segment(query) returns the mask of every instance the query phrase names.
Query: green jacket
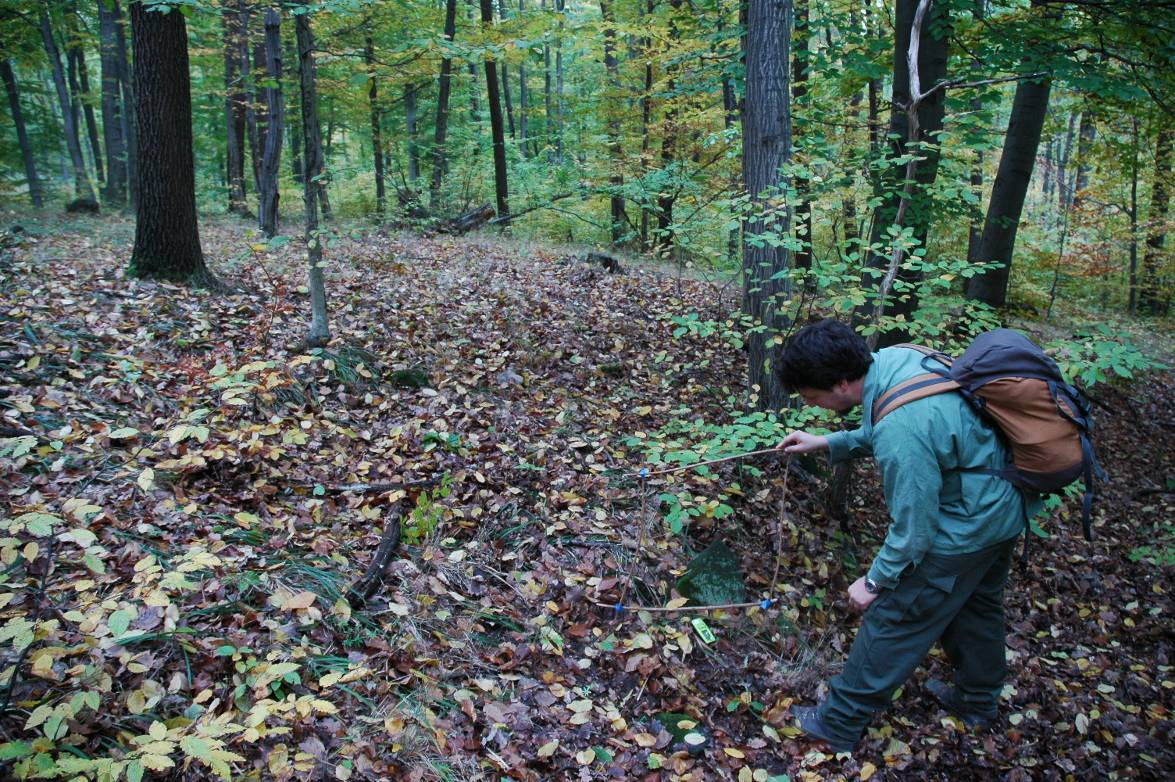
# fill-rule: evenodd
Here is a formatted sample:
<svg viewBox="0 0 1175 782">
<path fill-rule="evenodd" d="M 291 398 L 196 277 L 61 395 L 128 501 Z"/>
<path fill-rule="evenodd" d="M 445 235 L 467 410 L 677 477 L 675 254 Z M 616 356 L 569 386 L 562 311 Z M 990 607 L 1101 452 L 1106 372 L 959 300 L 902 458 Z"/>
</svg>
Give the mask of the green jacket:
<svg viewBox="0 0 1175 782">
<path fill-rule="evenodd" d="M 963 469 L 1003 468 L 1009 459 L 994 429 L 983 421 L 959 394 L 949 392 L 913 401 L 889 413 L 875 429 L 872 423 L 872 407 L 879 394 L 915 375 L 923 373 L 922 354 L 908 349 L 888 348 L 873 354 L 874 359 L 863 381 L 863 425 L 858 429 L 833 433 L 828 438 L 832 462 L 873 454 L 881 472 L 885 497 L 892 519 L 884 541 L 869 571 L 869 577 L 883 587 L 893 587 L 908 566 L 919 564 L 926 554 L 968 554 L 1017 536 L 1025 529 L 1026 520 L 1041 507 L 1038 496 L 1028 497 L 1003 478 Z"/>
</svg>

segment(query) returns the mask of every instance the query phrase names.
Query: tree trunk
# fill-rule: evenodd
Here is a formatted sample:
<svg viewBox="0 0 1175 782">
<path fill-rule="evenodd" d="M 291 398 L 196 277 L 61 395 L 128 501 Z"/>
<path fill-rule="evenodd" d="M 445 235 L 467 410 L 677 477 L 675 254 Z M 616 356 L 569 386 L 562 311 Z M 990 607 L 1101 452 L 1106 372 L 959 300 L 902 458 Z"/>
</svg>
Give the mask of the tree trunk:
<svg viewBox="0 0 1175 782">
<path fill-rule="evenodd" d="M 1027 190 L 1031 177 L 1044 120 L 1047 112 L 1050 83 L 1048 79 L 1036 80 L 1021 80 L 1017 86 L 1003 150 L 993 188 L 982 235 L 974 257 L 969 258 L 970 263 L 999 262 L 1003 266 L 972 277 L 966 287 L 967 296 L 996 307 L 1005 305 L 1015 239 Z"/>
<path fill-rule="evenodd" d="M 288 109 L 290 115 L 297 118 L 288 125 L 290 149 L 289 153 L 292 175 L 296 184 L 304 185 L 304 169 L 302 159 L 302 149 L 303 143 L 301 130 L 299 90 L 295 89 L 291 91 L 289 98 L 290 102 Z M 285 52 L 284 63 L 287 69 L 287 75 L 292 83 L 299 82 L 300 64 L 296 49 L 287 37 L 283 47 Z"/>
<path fill-rule="evenodd" d="M 37 176 L 35 160 L 28 137 L 19 98 L 19 93 L 11 61 L 3 58 L 0 62 L 0 76 L 4 83 L 14 124 L 16 130 L 24 164 L 30 199 L 34 207 L 40 209 L 43 205 L 40 181 Z"/>
<path fill-rule="evenodd" d="M 77 198 L 95 201 L 95 195 L 86 170 L 78 133 L 70 98 L 66 87 L 65 76 L 58 48 L 54 38 L 48 13 L 42 9 L 40 16 L 40 29 L 43 45 L 49 60 L 53 80 L 62 114 L 67 148 L 72 165 Z"/>
<path fill-rule="evenodd" d="M 519 65 L 519 130 L 521 145 L 521 151 L 523 158 L 528 158 L 530 154 L 529 145 L 529 128 L 528 124 L 529 96 L 528 77 L 526 65 L 526 60 L 529 55 L 529 50 L 523 50 L 523 57 Z M 525 0 L 519 0 L 519 13 L 525 13 Z"/>
<path fill-rule="evenodd" d="M 131 69 L 121 12 L 117 0 L 102 0 L 108 7 L 114 21 L 116 36 L 116 55 L 122 102 L 122 127 L 123 137 L 126 143 L 127 181 L 130 205 L 137 209 L 139 201 L 138 187 L 139 169 L 137 103 L 133 87 L 133 75 Z"/>
<path fill-rule="evenodd" d="M 1073 207 L 1079 207 L 1089 183 L 1090 159 L 1093 145 L 1096 140 L 1097 131 L 1092 111 L 1087 107 L 1082 113 L 1079 125 L 1077 148 L 1077 171 L 1075 177 L 1073 199 Z"/>
<path fill-rule="evenodd" d="M 1170 291 L 1163 288 L 1160 271 L 1168 256 L 1165 248 L 1170 196 L 1170 187 L 1172 172 L 1172 149 L 1175 133 L 1169 124 L 1162 124 L 1156 142 L 1155 163 L 1146 244 L 1142 267 L 1142 279 L 1139 298 L 1140 311 L 1153 315 L 1166 314 L 1170 305 Z"/>
<path fill-rule="evenodd" d="M 447 163 L 446 142 L 452 79 L 452 60 L 448 57 L 444 57 L 441 62 L 436 117 L 434 125 L 434 141 L 431 153 L 432 163 L 432 173 L 429 192 L 429 209 L 435 213 L 439 206 L 439 195 Z M 446 0 L 446 12 L 443 32 L 446 42 L 453 42 L 455 32 L 456 0 Z"/>
<path fill-rule="evenodd" d="M 777 216 L 771 202 L 781 186 L 780 167 L 789 161 L 791 145 L 791 118 L 788 64 L 790 43 L 791 0 L 749 0 L 747 8 L 746 67 L 746 90 L 742 116 L 744 141 L 743 176 L 753 209 L 745 225 L 743 256 L 743 311 L 757 327 L 748 338 L 748 380 L 751 399 L 756 409 L 776 411 L 786 405 L 786 397 L 771 364 L 776 351 L 774 338 L 784 324 L 784 315 L 778 311 L 779 299 L 791 293 L 789 281 L 778 276 L 789 268 L 789 251 L 781 241 L 770 241 L 766 237 L 784 238 L 790 231 L 790 210 L 784 206 L 782 216 Z"/>
<path fill-rule="evenodd" d="M 368 35 L 365 40 L 364 58 L 367 71 L 370 120 L 377 206 L 377 214 L 382 219 L 386 212 L 386 199 L 383 146 L 381 127 L 382 123 L 378 97 L 378 85 L 376 76 L 374 54 L 374 42 L 372 36 Z"/>
<path fill-rule="evenodd" d="M 104 183 L 106 178 L 98 131 L 87 68 L 78 31 L 73 28 L 67 51 L 67 57 L 69 64 L 69 72 L 75 107 L 80 105 L 85 124 L 97 182 Z"/>
<path fill-rule="evenodd" d="M 214 283 L 205 266 L 198 232 L 187 33 L 184 16 L 176 7 L 166 13 L 148 10 L 137 1 L 129 6 L 135 46 L 134 85 L 137 98 L 138 148 L 143 153 L 138 170 L 139 199 L 134 247 L 128 273 L 132 276 L 166 279 L 204 285 Z"/>
<path fill-rule="evenodd" d="M 244 174 L 245 98 L 240 74 L 241 18 L 238 14 L 228 12 L 227 7 L 221 15 L 224 42 L 225 98 L 226 148 L 229 209 L 231 213 L 248 216 L 249 212 L 246 199 Z"/>
<path fill-rule="evenodd" d="M 896 7 L 893 82 L 893 106 L 889 134 L 894 141 L 893 155 L 916 154 L 921 158 L 916 170 L 916 187 L 908 199 L 909 219 L 904 223 L 912 228 L 916 247 L 925 247 L 932 212 L 928 192 L 936 179 L 939 159 L 939 150 L 935 135 L 942 130 L 945 110 L 945 90 L 939 90 L 920 102 L 916 117 L 919 134 L 917 139 L 909 139 L 910 119 L 906 110 L 911 101 L 909 55 L 912 27 L 919 0 L 898 0 Z M 902 200 L 902 185 L 907 167 L 904 162 L 888 171 L 888 193 L 874 212 L 867 265 L 871 271 L 862 277 L 862 288 L 876 288 L 875 273 L 890 266 L 890 253 L 884 248 Z M 950 23 L 947 9 L 935 3 L 922 27 L 918 49 L 918 77 L 924 91 L 946 79 Z M 899 294 L 885 305 L 890 316 L 908 319 L 917 308 L 918 300 L 912 287 L 920 280 L 920 273 L 900 268 L 894 283 Z M 907 335 L 899 328 L 882 334 L 880 342 L 882 346 L 904 341 Z M 873 304 L 857 310 L 855 319 L 861 323 L 873 310 Z M 904 255 L 910 256 L 915 248 L 910 248 Z"/>
<path fill-rule="evenodd" d="M 607 117 L 608 147 L 611 171 L 609 175 L 611 240 L 613 245 L 622 245 L 628 222 L 623 192 L 624 178 L 623 173 L 624 167 L 620 110 L 622 106 L 618 59 L 615 50 L 615 19 L 607 0 L 599 0 L 604 28 L 604 60 L 607 76 L 607 93 L 603 109 Z"/>
<path fill-rule="evenodd" d="M 565 116 L 564 93 L 564 68 L 562 42 L 564 27 L 563 15 L 565 8 L 565 0 L 554 0 L 556 10 L 559 16 L 555 55 L 555 107 L 556 111 L 555 128 L 555 152 L 556 160 L 560 165 L 563 161 L 564 149 L 564 122 Z"/>
<path fill-rule="evenodd" d="M 1059 151 L 1057 173 L 1057 180 L 1059 212 L 1064 214 L 1071 208 L 1073 191 L 1068 176 L 1068 164 L 1070 160 L 1077 124 L 1078 116 L 1074 113 L 1069 114 L 1067 133 Z"/>
<path fill-rule="evenodd" d="M 238 10 L 240 29 L 240 37 L 238 43 L 238 60 L 241 80 L 245 95 L 245 117 L 247 138 L 254 191 L 260 193 L 260 174 L 261 146 L 257 116 L 258 99 L 251 61 L 250 28 L 252 15 L 248 0 L 238 0 Z"/>
<path fill-rule="evenodd" d="M 98 0 L 100 43 L 100 55 L 102 86 L 101 105 L 103 131 L 106 154 L 107 173 L 103 198 L 107 206 L 120 208 L 126 205 L 127 180 L 126 138 L 124 134 L 123 105 L 119 94 L 120 90 L 116 26 L 120 24 L 112 8 L 108 8 L 105 0 Z"/>
<path fill-rule="evenodd" d="M 324 347 L 331 339 L 327 311 L 327 305 L 318 217 L 318 200 L 322 191 L 316 180 L 323 168 L 321 133 L 318 116 L 315 65 L 313 56 L 314 41 L 308 12 L 295 16 L 295 25 L 300 77 L 301 110 L 304 145 L 305 175 L 303 188 L 305 211 L 309 286 L 311 295 L 312 315 L 306 339 L 308 347 Z"/>
<path fill-rule="evenodd" d="M 674 233 L 673 212 L 678 190 L 676 186 L 669 184 L 662 187 L 657 199 L 657 235 L 654 241 L 656 252 L 661 255 L 673 256 L 676 243 Z M 677 152 L 677 110 L 669 96 L 666 100 L 667 106 L 664 116 L 660 163 L 663 174 L 668 178 L 675 167 Z M 665 44 L 666 51 L 671 50 L 681 35 L 674 15 L 681 9 L 684 0 L 668 0 L 672 9 L 668 30 L 668 38 Z M 666 93 L 671 96 L 676 92 L 676 82 L 674 78 L 668 78 L 666 84 Z"/>
<path fill-rule="evenodd" d="M 419 157 L 417 139 L 417 103 L 416 96 L 417 88 L 415 84 L 407 84 L 404 89 L 405 119 L 407 139 L 408 174 L 409 182 L 415 184 L 419 177 Z"/>
<path fill-rule="evenodd" d="M 798 148 L 804 131 L 804 117 L 807 108 L 810 25 L 809 27 L 809 0 L 795 0 L 795 27 L 792 39 L 794 43 L 794 55 L 792 59 L 792 97 L 794 104 L 793 118 L 798 115 L 800 121 L 794 122 L 794 141 Z M 800 177 L 795 180 L 797 195 L 796 218 L 796 238 L 799 243 L 792 262 L 795 268 L 810 269 L 812 264 L 813 241 L 812 208 L 809 183 L 807 177 Z"/>
<path fill-rule="evenodd" d="M 508 187 L 503 122 L 501 102 L 498 93 L 498 79 L 495 60 L 488 52 L 484 62 L 493 146 L 496 204 L 499 219 L 509 216 L 508 195 Z M 480 0 L 481 20 L 484 28 L 493 25 L 493 0 Z"/>
<path fill-rule="evenodd" d="M 260 173 L 259 206 L 259 226 L 266 237 L 273 237 L 277 233 L 279 214 L 279 177 L 284 121 L 284 104 L 281 84 L 282 70 L 282 43 L 280 30 L 281 18 L 279 11 L 271 7 L 266 12 L 264 24 L 267 81 L 265 103 L 267 110 L 265 141 Z"/>
<path fill-rule="evenodd" d="M 642 119 L 641 168 L 642 176 L 652 170 L 651 140 L 652 126 L 653 64 L 655 58 L 652 37 L 644 37 L 640 43 L 644 56 L 644 78 L 640 102 Z M 650 222 L 651 210 L 642 203 L 640 226 L 640 239 L 641 249 L 646 252 L 651 252 L 653 248 L 650 236 Z M 654 8 L 654 0 L 646 0 L 646 4 L 641 7 L 642 17 L 652 15 Z"/>
<path fill-rule="evenodd" d="M 1128 312 L 1133 316 L 1137 310 L 1138 235 L 1138 224 L 1139 144 L 1140 135 L 1139 130 L 1139 121 L 1137 117 L 1132 117 L 1132 143 L 1130 220 L 1130 238 L 1128 280 Z"/>
</svg>

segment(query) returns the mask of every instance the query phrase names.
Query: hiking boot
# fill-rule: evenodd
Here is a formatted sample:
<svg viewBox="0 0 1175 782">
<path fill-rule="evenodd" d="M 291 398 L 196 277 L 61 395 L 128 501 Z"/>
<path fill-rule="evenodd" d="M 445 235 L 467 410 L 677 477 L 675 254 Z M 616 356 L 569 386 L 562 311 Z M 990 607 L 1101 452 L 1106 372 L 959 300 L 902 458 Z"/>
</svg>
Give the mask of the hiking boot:
<svg viewBox="0 0 1175 782">
<path fill-rule="evenodd" d="M 984 730 L 990 728 L 996 717 L 985 715 L 969 710 L 964 702 L 960 698 L 956 688 L 940 680 L 931 679 L 926 682 L 926 688 L 937 702 L 962 721 L 967 728 Z"/>
<path fill-rule="evenodd" d="M 809 740 L 825 744 L 835 753 L 851 753 L 856 743 L 855 741 L 849 742 L 834 737 L 819 715 L 819 706 L 795 707 L 791 712 L 796 719 L 799 728 Z"/>
</svg>

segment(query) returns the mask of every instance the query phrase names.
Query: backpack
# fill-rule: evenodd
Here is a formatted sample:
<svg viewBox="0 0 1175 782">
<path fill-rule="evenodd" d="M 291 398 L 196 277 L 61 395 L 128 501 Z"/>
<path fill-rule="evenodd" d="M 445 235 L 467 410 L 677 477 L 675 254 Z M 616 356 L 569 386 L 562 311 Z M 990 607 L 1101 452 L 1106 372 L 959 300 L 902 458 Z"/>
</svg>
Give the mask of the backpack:
<svg viewBox="0 0 1175 782">
<path fill-rule="evenodd" d="M 1090 439 L 1093 428 L 1090 404 L 1083 394 L 1065 381 L 1056 363 L 1022 333 L 1009 329 L 998 329 L 979 335 L 957 360 L 942 352 L 907 343 L 896 347 L 916 350 L 925 356 L 921 364 L 927 372 L 902 382 L 880 395 L 872 407 L 874 427 L 889 413 L 906 403 L 940 393 L 956 390 L 987 421 L 994 424 L 1011 451 L 1012 463 L 1004 469 L 982 469 L 977 471 L 1000 476 L 1023 490 L 1055 494 L 1077 479 L 1084 479 L 1083 532 L 1086 540 L 1091 540 L 1090 515 L 1093 493 L 1093 478 L 1108 480 L 1095 455 Z"/>
</svg>

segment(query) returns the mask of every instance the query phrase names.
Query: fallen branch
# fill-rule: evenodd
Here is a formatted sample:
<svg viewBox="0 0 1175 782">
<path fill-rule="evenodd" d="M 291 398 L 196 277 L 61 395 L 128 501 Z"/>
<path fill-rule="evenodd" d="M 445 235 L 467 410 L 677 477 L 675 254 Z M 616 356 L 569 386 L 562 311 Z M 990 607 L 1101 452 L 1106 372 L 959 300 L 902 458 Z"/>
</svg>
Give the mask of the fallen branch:
<svg viewBox="0 0 1175 782">
<path fill-rule="evenodd" d="M 558 201 L 577 195 L 584 195 L 584 193 L 576 192 L 569 192 L 557 195 L 545 202 L 531 206 L 515 212 L 489 220 L 490 224 L 496 225 L 500 224 L 504 225 L 510 223 L 517 218 L 534 211 L 547 208 L 552 204 Z"/>
<path fill-rule="evenodd" d="M 388 520 L 374 556 L 363 577 L 350 588 L 347 593 L 348 600 L 354 607 L 362 607 L 383 585 L 387 571 L 399 547 L 401 539 L 401 517 L 396 506 L 392 508 L 397 514 Z"/>
</svg>

